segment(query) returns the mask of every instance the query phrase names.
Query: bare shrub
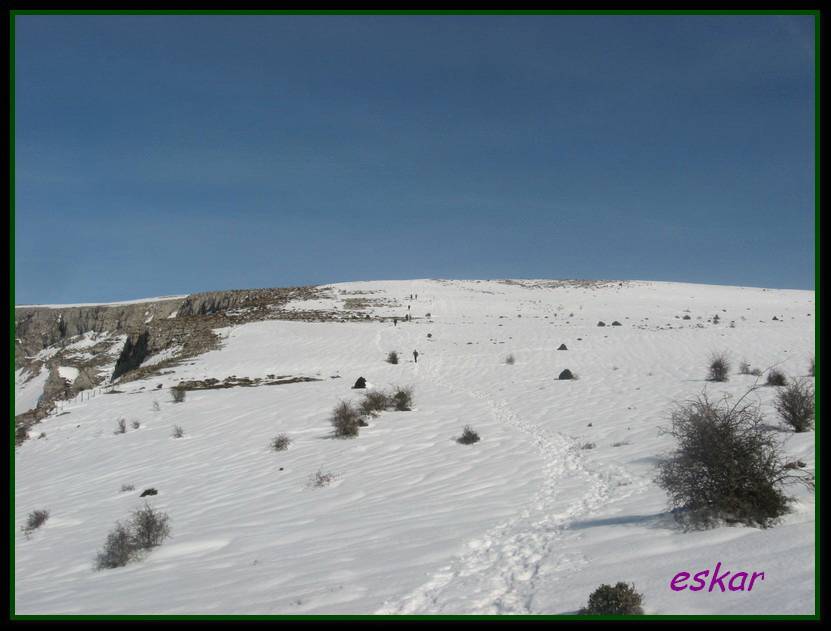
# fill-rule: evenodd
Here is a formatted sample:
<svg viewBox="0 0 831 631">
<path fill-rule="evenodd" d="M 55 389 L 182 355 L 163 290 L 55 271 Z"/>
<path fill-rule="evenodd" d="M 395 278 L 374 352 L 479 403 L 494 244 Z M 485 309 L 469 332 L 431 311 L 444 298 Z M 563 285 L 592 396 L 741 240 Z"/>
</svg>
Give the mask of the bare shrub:
<svg viewBox="0 0 831 631">
<path fill-rule="evenodd" d="M 363 399 L 360 404 L 360 409 L 362 413 L 366 415 L 375 414 L 385 410 L 392 405 L 392 402 L 388 395 L 381 391 L 370 391 L 365 394 Z"/>
<path fill-rule="evenodd" d="M 173 439 L 174 438 L 182 438 L 184 435 L 184 431 L 182 427 L 177 425 L 175 425 L 172 434 Z"/>
<path fill-rule="evenodd" d="M 476 431 L 469 425 L 466 425 L 463 430 L 462 435 L 456 439 L 456 442 L 467 445 L 475 443 L 479 441 L 480 437 Z"/>
<path fill-rule="evenodd" d="M 121 434 L 126 433 L 126 420 L 122 418 L 118 420 L 116 429 L 113 434 Z"/>
<path fill-rule="evenodd" d="M 514 365 L 515 363 L 515 358 L 513 354 L 509 354 L 505 359 L 505 363 L 508 365 Z"/>
<path fill-rule="evenodd" d="M 23 533 L 28 537 L 37 529 L 41 527 L 47 520 L 49 516 L 49 510 L 36 510 L 28 514 L 26 524 L 22 529 Z"/>
<path fill-rule="evenodd" d="M 813 428 L 815 411 L 814 406 L 814 390 L 807 380 L 801 379 L 795 379 L 788 386 L 778 392 L 774 405 L 776 410 L 785 423 L 792 427 L 795 432 L 804 432 Z"/>
<path fill-rule="evenodd" d="M 144 550 L 160 545 L 170 534 L 169 517 L 164 513 L 154 510 L 148 503 L 142 508 L 132 512 L 131 528 L 133 544 L 136 548 Z"/>
<path fill-rule="evenodd" d="M 398 411 L 409 411 L 411 410 L 413 395 L 413 391 L 412 387 L 406 386 L 407 387 L 400 386 L 395 388 L 391 398 L 393 402 L 394 409 Z"/>
<path fill-rule="evenodd" d="M 120 489 L 120 492 L 129 492 L 135 490 L 135 486 L 132 484 L 123 484 Z"/>
<path fill-rule="evenodd" d="M 159 545 L 170 535 L 169 518 L 165 513 L 156 511 L 146 503 L 144 508 L 134 511 L 129 523 L 117 522 L 113 530 L 109 533 L 103 549 L 96 557 L 96 569 L 100 570 L 121 567 L 138 558 L 143 551 L 148 550 Z"/>
<path fill-rule="evenodd" d="M 391 364 L 397 364 L 399 363 L 399 359 L 398 355 L 396 351 L 391 351 L 388 355 L 386 361 Z"/>
<path fill-rule="evenodd" d="M 630 585 L 623 582 L 619 582 L 614 586 L 603 584 L 594 591 L 589 597 L 587 606 L 579 610 L 579 614 L 604 615 L 636 615 L 643 614 L 642 605 L 643 596 L 636 591 L 634 585 Z"/>
<path fill-rule="evenodd" d="M 327 486 L 336 479 L 337 475 L 333 473 L 329 472 L 324 472 L 320 469 L 310 477 L 310 482 L 311 486 L 318 488 Z"/>
<path fill-rule="evenodd" d="M 662 430 L 677 439 L 677 447 L 674 453 L 659 463 L 656 481 L 668 493 L 670 506 L 676 509 L 676 518 L 692 527 L 708 527 L 722 519 L 728 523 L 742 523 L 752 526 L 768 527 L 788 510 L 788 499 L 779 488 L 784 481 L 794 477 L 785 470 L 775 437 L 763 426 L 763 417 L 757 404 L 745 401 L 752 389 L 731 406 L 726 398 L 717 403 L 710 402 L 705 393 L 692 400 L 677 405 L 671 416 L 671 428 Z"/>
<path fill-rule="evenodd" d="M 587 443 L 583 443 L 580 447 L 581 450 L 588 450 L 592 449 L 596 447 L 596 444 L 593 442 L 585 442 Z"/>
<path fill-rule="evenodd" d="M 175 386 L 170 389 L 173 400 L 175 403 L 179 403 L 184 402 L 186 395 L 186 391 L 183 387 Z"/>
<path fill-rule="evenodd" d="M 277 451 L 282 451 L 287 449 L 292 441 L 288 435 L 284 433 L 279 434 L 279 435 L 272 439 L 271 446 L 272 450 Z"/>
<path fill-rule="evenodd" d="M 787 384 L 787 379 L 784 373 L 776 368 L 772 368 L 767 374 L 766 383 L 769 386 L 777 386 L 775 387 L 784 386 Z"/>
<path fill-rule="evenodd" d="M 724 382 L 728 380 L 728 375 L 730 366 L 729 361 L 725 353 L 716 353 L 710 356 L 709 370 L 707 380 L 717 382 Z"/>
<path fill-rule="evenodd" d="M 136 557 L 139 551 L 134 544 L 132 534 L 128 525 L 118 522 L 114 528 L 108 535 L 103 550 L 98 553 L 96 559 L 96 569 L 100 570 L 105 569 L 111 569 L 124 566 Z"/>
<path fill-rule="evenodd" d="M 739 365 L 739 374 L 744 375 L 750 375 L 751 373 L 751 367 L 748 361 L 742 361 Z"/>
<path fill-rule="evenodd" d="M 762 375 L 762 370 L 758 368 L 757 368 L 750 370 L 749 374 L 757 377 Z"/>
<path fill-rule="evenodd" d="M 334 436 L 340 438 L 349 438 L 357 436 L 359 431 L 361 416 L 358 410 L 353 407 L 350 403 L 345 401 L 338 404 L 333 413 L 330 421 L 334 428 Z"/>
</svg>

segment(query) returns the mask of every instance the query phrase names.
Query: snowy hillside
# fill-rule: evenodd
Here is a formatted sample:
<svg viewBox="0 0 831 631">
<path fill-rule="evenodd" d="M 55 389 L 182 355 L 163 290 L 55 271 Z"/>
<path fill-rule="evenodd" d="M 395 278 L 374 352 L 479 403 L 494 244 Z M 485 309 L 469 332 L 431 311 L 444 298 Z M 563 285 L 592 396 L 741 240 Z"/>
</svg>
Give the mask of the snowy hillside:
<svg viewBox="0 0 831 631">
<path fill-rule="evenodd" d="M 644 596 L 644 611 L 651 614 L 814 614 L 814 497 L 802 486 L 787 487 L 798 500 L 778 525 L 767 530 L 735 526 L 683 533 L 668 514 L 666 493 L 654 483 L 656 461 L 675 446 L 658 428 L 667 424 L 672 403 L 705 391 L 714 396 L 743 394 L 756 378 L 736 373 L 740 360 L 763 369 L 775 364 L 789 376 L 805 376 L 814 353 L 814 292 L 649 282 L 583 284 L 548 281 L 415 281 L 346 282 L 327 287 L 327 297 L 289 304 L 299 311 L 356 311 L 372 318 L 348 322 L 260 321 L 222 329 L 222 346 L 156 375 L 116 386 L 116 392 L 70 402 L 32 428 L 31 438 L 15 450 L 15 609 L 17 614 L 575 613 L 600 583 L 632 582 Z M 114 525 L 144 504 L 142 490 L 158 489 L 148 503 L 170 515 L 171 537 L 141 560 L 117 569 L 94 571 L 94 559 Z M 413 386 L 413 410 L 381 412 L 355 439 L 331 439 L 330 413 L 340 400 L 359 401 L 364 391 L 350 388 L 361 375 L 373 389 Z M 730 571 L 765 572 L 765 580 L 749 592 L 675 592 L 668 585 L 674 574 L 712 568 L 719 562 Z M 775 387 L 755 392 L 788 457 L 815 467 L 814 432 L 794 433 L 780 426 L 772 404 Z M 190 390 L 182 403 L 173 403 L 169 388 L 180 382 L 233 377 L 254 385 Z M 725 350 L 734 363 L 727 383 L 705 382 L 708 357 Z M 29 512 L 48 509 L 50 518 L 29 537 L 20 531 Z M 33 405 L 44 377 L 17 393 L 16 406 Z M 467 424 L 482 438 L 470 446 L 455 442 Z M 283 432 L 293 440 L 286 451 L 272 451 L 269 442 Z M 315 487 L 309 480 L 318 471 L 335 474 L 330 485 Z M 556 376 L 568 367 L 579 379 L 560 381 Z M 401 356 L 397 366 L 384 361 L 393 349 Z M 294 376 L 315 380 L 268 385 Z M 126 433 L 114 434 L 120 418 L 126 419 Z M 175 425 L 183 428 L 183 438 L 171 437 Z"/>
</svg>

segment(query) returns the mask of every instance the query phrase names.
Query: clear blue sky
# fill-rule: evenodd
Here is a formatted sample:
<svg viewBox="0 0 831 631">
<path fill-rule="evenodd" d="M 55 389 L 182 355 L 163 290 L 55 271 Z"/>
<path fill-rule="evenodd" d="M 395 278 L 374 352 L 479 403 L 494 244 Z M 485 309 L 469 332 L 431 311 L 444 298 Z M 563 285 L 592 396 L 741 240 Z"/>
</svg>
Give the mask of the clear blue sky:
<svg viewBox="0 0 831 631">
<path fill-rule="evenodd" d="M 16 303 L 104 301 L 207 290 L 402 278 L 585 278 L 662 280 L 812 289 L 814 283 L 814 17 L 810 16 L 22 16 L 15 18 Z"/>
</svg>

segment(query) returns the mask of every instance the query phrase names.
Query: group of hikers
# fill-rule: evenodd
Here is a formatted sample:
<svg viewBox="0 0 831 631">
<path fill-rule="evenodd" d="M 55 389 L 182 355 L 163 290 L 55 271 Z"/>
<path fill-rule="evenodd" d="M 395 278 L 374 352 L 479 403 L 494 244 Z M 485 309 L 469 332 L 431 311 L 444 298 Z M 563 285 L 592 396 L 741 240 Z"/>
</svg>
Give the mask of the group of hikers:
<svg viewBox="0 0 831 631">
<path fill-rule="evenodd" d="M 403 321 L 410 321 L 411 319 L 409 311 L 410 311 L 410 305 L 407 306 L 408 313 L 404 315 Z M 414 350 L 413 353 L 414 363 L 417 363 L 419 354 L 417 350 Z M 410 300 L 417 299 L 417 294 L 410 294 L 409 297 Z M 393 320 L 394 326 L 397 326 L 398 318 L 394 316 Z"/>
</svg>

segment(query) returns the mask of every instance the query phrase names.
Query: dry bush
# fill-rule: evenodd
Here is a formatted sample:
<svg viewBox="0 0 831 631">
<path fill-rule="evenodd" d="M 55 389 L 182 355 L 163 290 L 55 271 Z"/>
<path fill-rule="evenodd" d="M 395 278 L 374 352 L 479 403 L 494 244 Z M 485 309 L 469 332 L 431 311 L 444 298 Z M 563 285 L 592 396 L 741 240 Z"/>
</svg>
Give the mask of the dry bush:
<svg viewBox="0 0 831 631">
<path fill-rule="evenodd" d="M 728 375 L 730 366 L 729 361 L 725 353 L 715 353 L 710 357 L 709 370 L 707 380 L 717 382 L 724 382 L 728 380 Z"/>
<path fill-rule="evenodd" d="M 113 434 L 121 434 L 126 433 L 126 420 L 122 418 L 118 420 L 116 429 Z"/>
<path fill-rule="evenodd" d="M 509 354 L 505 359 L 505 363 L 508 365 L 514 365 L 515 363 L 515 358 L 513 354 Z"/>
<path fill-rule="evenodd" d="M 656 481 L 668 493 L 670 506 L 676 510 L 676 518 L 690 527 L 708 527 L 721 520 L 755 526 L 768 527 L 788 510 L 788 499 L 780 488 L 785 481 L 794 478 L 784 467 L 776 438 L 766 428 L 758 404 L 746 401 L 752 390 L 732 404 L 725 398 L 715 404 L 704 394 L 678 405 L 671 415 L 671 427 L 662 431 L 677 439 L 676 451 L 659 463 Z"/>
<path fill-rule="evenodd" d="M 395 410 L 400 411 L 410 411 L 413 401 L 413 388 L 409 386 L 401 386 L 396 387 L 391 397 Z"/>
<path fill-rule="evenodd" d="M 388 355 L 386 361 L 391 364 L 397 364 L 399 363 L 399 359 L 398 355 L 396 351 L 391 351 Z"/>
<path fill-rule="evenodd" d="M 41 527 L 47 520 L 49 516 L 49 510 L 36 510 L 28 514 L 26 525 L 21 529 L 28 538 L 36 529 Z"/>
<path fill-rule="evenodd" d="M 282 433 L 272 439 L 271 446 L 272 450 L 277 451 L 282 451 L 287 449 L 292 441 L 290 437 L 286 433 Z"/>
<path fill-rule="evenodd" d="M 750 375 L 751 373 L 751 367 L 748 361 L 742 361 L 739 365 L 739 374 L 744 375 Z"/>
<path fill-rule="evenodd" d="M 184 402 L 186 395 L 186 391 L 183 387 L 175 386 L 170 389 L 174 403 L 179 403 Z"/>
<path fill-rule="evenodd" d="M 469 425 L 466 425 L 463 430 L 462 435 L 456 439 L 456 442 L 467 445 L 475 443 L 479 441 L 480 437 L 476 431 Z"/>
<path fill-rule="evenodd" d="M 388 395 L 381 391 L 370 391 L 365 394 L 363 399 L 360 404 L 360 411 L 365 415 L 372 415 L 385 410 L 392 405 L 392 401 Z"/>
<path fill-rule="evenodd" d="M 311 486 L 318 488 L 327 486 L 336 479 L 337 475 L 333 473 L 329 472 L 324 472 L 321 470 L 319 470 L 311 476 L 310 481 Z"/>
<path fill-rule="evenodd" d="M 792 380 L 790 385 L 778 392 L 774 405 L 776 410 L 785 423 L 792 427 L 795 432 L 804 432 L 813 428 L 815 411 L 814 406 L 814 390 L 807 380 L 801 379 Z"/>
<path fill-rule="evenodd" d="M 768 372 L 766 380 L 766 384 L 769 386 L 777 386 L 775 387 L 784 386 L 787 384 L 787 379 L 784 373 L 777 369 L 773 368 Z"/>
<path fill-rule="evenodd" d="M 155 511 L 146 503 L 144 508 L 133 511 L 130 523 L 117 522 L 113 530 L 109 533 L 103 549 L 96 557 L 96 569 L 100 570 L 121 567 L 138 558 L 143 552 L 159 545 L 170 535 L 169 518 L 165 513 Z"/>
<path fill-rule="evenodd" d="M 334 428 L 334 436 L 340 438 L 349 438 L 358 436 L 361 418 L 360 412 L 348 402 L 343 401 L 339 403 L 333 412 L 330 421 Z"/>
<path fill-rule="evenodd" d="M 124 566 L 136 557 L 139 552 L 134 545 L 132 535 L 128 525 L 118 522 L 114 528 L 108 535 L 102 551 L 97 554 L 96 561 L 96 569 L 100 570 L 105 569 L 111 569 Z"/>
<path fill-rule="evenodd" d="M 170 532 L 169 521 L 169 517 L 164 513 L 154 510 L 148 503 L 144 507 L 133 512 L 131 523 L 131 529 L 133 540 L 133 545 L 137 548 L 143 550 L 158 546 L 169 536 Z"/>
<path fill-rule="evenodd" d="M 177 425 L 175 425 L 172 434 L 173 439 L 174 438 L 182 438 L 184 435 L 184 431 L 182 427 Z"/>
</svg>

